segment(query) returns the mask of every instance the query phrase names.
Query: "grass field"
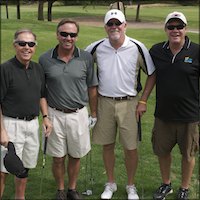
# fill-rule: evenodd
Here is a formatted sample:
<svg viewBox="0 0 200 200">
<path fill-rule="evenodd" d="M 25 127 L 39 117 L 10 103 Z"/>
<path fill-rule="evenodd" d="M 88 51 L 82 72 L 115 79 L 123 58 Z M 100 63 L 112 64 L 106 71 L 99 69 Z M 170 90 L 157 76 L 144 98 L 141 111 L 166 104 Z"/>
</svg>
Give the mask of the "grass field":
<svg viewBox="0 0 200 200">
<path fill-rule="evenodd" d="M 57 23 L 44 21 L 37 21 L 37 5 L 30 6 L 21 6 L 21 20 L 16 20 L 16 8 L 12 6 L 9 7 L 9 20 L 5 19 L 5 7 L 1 7 L 1 63 L 5 61 L 14 55 L 14 51 L 12 47 L 13 35 L 16 30 L 23 27 L 31 28 L 37 35 L 38 46 L 35 54 L 33 60 L 37 61 L 40 54 L 57 44 L 55 31 Z M 153 124 L 154 117 L 153 117 L 155 102 L 155 93 L 153 90 L 148 102 L 148 110 L 142 119 L 142 141 L 139 148 L 140 160 L 136 177 L 136 184 L 139 195 L 142 199 L 152 199 L 152 194 L 156 188 L 161 182 L 157 159 L 152 151 L 151 142 L 151 131 Z M 103 186 L 106 181 L 106 176 L 102 160 L 101 151 L 101 147 L 93 144 L 91 154 L 82 159 L 81 171 L 78 181 L 78 189 L 80 192 L 93 188 L 93 196 L 85 196 L 85 199 L 100 199 L 100 195 L 103 189 Z M 26 199 L 53 199 L 56 191 L 56 185 L 51 172 L 51 158 L 47 156 L 46 165 L 44 169 L 42 195 L 40 195 L 40 187 L 42 164 L 42 152 L 40 152 L 37 168 L 30 171 L 30 175 L 27 190 Z M 184 12 L 188 18 L 189 26 L 198 29 L 198 6 L 167 6 L 157 5 L 152 7 L 146 6 L 142 7 L 140 16 L 142 21 L 153 22 L 162 22 L 167 14 L 175 10 Z M 106 7 L 88 6 L 84 11 L 81 6 L 67 7 L 55 6 L 53 9 L 53 20 L 65 17 L 72 17 L 87 16 L 102 18 L 108 8 Z M 127 35 L 141 41 L 149 48 L 155 43 L 166 39 L 165 35 L 162 29 L 136 29 L 128 28 Z M 112 199 L 126 199 L 125 187 L 126 183 L 126 177 L 123 152 L 121 147 L 117 141 L 116 148 L 116 180 L 118 184 L 118 190 Z M 80 29 L 79 39 L 76 46 L 83 48 L 92 42 L 106 36 L 105 35 L 104 29 L 99 27 L 90 27 L 83 24 Z M 178 188 L 180 183 L 180 155 L 177 146 L 173 151 L 173 162 L 171 175 L 173 185 L 175 192 Z M 190 199 L 199 199 L 199 159 L 197 156 L 197 162 L 194 173 L 192 177 L 191 186 Z M 3 199 L 13 199 L 14 195 L 14 187 L 13 176 L 9 176 L 4 194 Z M 127 18 L 130 20 L 134 19 L 135 8 L 127 8 Z M 195 33 L 187 33 L 194 42 L 199 43 L 199 35 Z M 175 199 L 175 193 L 166 198 L 169 199 Z M 144 83 L 145 77 L 143 74 L 142 81 Z M 92 173 L 93 184 L 90 182 Z M 87 168 L 87 174 L 85 173 Z"/>
</svg>

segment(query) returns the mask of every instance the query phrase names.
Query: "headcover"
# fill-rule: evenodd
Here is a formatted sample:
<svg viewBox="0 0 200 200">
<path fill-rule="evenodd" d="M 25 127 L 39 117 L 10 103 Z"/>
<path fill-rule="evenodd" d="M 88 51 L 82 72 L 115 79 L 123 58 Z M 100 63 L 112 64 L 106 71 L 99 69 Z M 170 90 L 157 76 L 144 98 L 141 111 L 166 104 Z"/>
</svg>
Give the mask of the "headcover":
<svg viewBox="0 0 200 200">
<path fill-rule="evenodd" d="M 12 174 L 17 176 L 18 177 L 19 177 L 25 173 L 26 171 L 26 170 L 23 165 L 22 161 L 20 159 L 16 154 L 15 148 L 13 143 L 12 142 L 8 142 L 8 151 L 4 158 L 4 163 L 6 170 Z"/>
</svg>

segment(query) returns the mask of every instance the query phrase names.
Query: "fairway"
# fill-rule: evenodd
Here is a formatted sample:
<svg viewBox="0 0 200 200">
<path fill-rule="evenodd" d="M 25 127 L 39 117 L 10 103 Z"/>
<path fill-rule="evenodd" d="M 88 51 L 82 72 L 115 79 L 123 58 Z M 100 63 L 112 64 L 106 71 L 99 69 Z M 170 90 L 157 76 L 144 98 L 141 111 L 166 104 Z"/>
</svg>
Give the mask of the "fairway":
<svg viewBox="0 0 200 200">
<path fill-rule="evenodd" d="M 30 28 L 36 33 L 38 45 L 33 60 L 37 62 L 40 55 L 57 44 L 56 35 L 56 30 L 57 22 L 62 18 L 69 17 L 80 22 L 80 31 L 77 43 L 77 46 L 83 49 L 89 44 L 106 36 L 103 26 L 103 17 L 109 6 L 87 6 L 84 10 L 82 6 L 61 6 L 57 5 L 53 6 L 53 21 L 49 23 L 46 19 L 46 14 L 47 8 L 46 3 L 44 8 L 45 14 L 45 21 L 37 21 L 37 4 L 32 5 L 21 5 L 21 20 L 16 19 L 16 6 L 9 6 L 9 19 L 6 19 L 5 6 L 1 7 L 1 63 L 14 56 L 14 50 L 12 46 L 14 32 L 18 29 L 23 27 Z M 188 35 L 192 41 L 199 43 L 199 32 L 198 34 L 199 25 L 198 6 L 164 5 L 156 4 L 156 5 L 141 6 L 140 16 L 141 22 L 134 23 L 136 11 L 136 6 L 126 8 L 126 12 L 128 23 L 127 35 L 144 43 L 149 50 L 153 44 L 166 40 L 165 33 L 163 29 L 163 23 L 165 18 L 168 13 L 176 10 L 184 13 L 188 18 Z M 139 164 L 136 176 L 136 185 L 140 199 L 152 199 L 152 195 L 156 188 L 160 185 L 161 181 L 158 162 L 156 156 L 152 153 L 151 134 L 154 119 L 155 99 L 155 93 L 154 89 L 149 98 L 147 106 L 147 111 L 142 119 L 142 141 L 139 145 Z M 103 190 L 106 178 L 102 157 L 102 150 L 100 146 L 92 144 L 92 150 L 89 154 L 81 160 L 81 168 L 78 180 L 78 191 L 83 192 L 87 190 L 92 190 L 92 195 L 85 195 L 83 199 L 100 199 L 100 195 Z M 42 151 L 40 151 L 37 168 L 31 170 L 26 192 L 26 200 L 44 199 L 54 199 L 56 191 L 56 185 L 51 170 L 52 157 L 46 156 L 46 164 L 42 173 Z M 116 146 L 116 166 L 115 170 L 118 189 L 113 198 L 121 200 L 126 199 L 126 194 L 125 190 L 126 182 L 126 175 L 123 152 L 121 146 L 117 141 Z M 176 190 L 179 188 L 181 176 L 181 156 L 177 146 L 173 151 L 173 162 L 171 175 L 173 187 L 175 192 L 166 199 L 175 199 L 176 195 Z M 199 200 L 199 158 L 197 154 L 194 173 L 192 177 L 190 191 L 190 199 Z M 13 176 L 9 176 L 7 182 L 3 198 L 2 200 L 14 199 L 14 181 Z M 143 87 L 146 77 L 142 72 L 142 81 Z M 41 178 L 43 178 L 42 185 L 42 193 L 40 196 L 41 182 Z M 66 175 L 66 181 L 68 180 Z"/>
</svg>

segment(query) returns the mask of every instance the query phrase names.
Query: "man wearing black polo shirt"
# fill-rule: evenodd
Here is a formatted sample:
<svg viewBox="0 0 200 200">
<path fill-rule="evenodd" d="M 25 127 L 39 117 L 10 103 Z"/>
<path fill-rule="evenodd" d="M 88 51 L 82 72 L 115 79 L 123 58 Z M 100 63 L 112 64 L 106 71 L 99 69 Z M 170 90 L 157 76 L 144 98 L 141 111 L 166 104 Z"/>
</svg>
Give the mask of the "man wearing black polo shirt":
<svg viewBox="0 0 200 200">
<path fill-rule="evenodd" d="M 153 148 L 154 152 L 158 157 L 163 185 L 158 188 L 153 197 L 155 199 L 164 199 L 169 194 L 173 192 L 170 177 L 170 170 L 172 158 L 171 156 L 171 152 L 174 146 L 178 143 L 182 157 L 181 167 L 182 171 L 182 177 L 180 187 L 177 193 L 177 199 L 182 200 L 188 199 L 190 181 L 195 163 L 195 154 L 198 150 L 199 146 L 199 133 L 198 126 L 200 113 L 199 106 L 199 77 L 200 73 L 199 58 L 199 45 L 192 42 L 190 40 L 186 35 L 187 21 L 183 13 L 177 12 L 173 12 L 166 17 L 165 24 L 165 31 L 169 41 L 156 44 L 149 50 L 156 67 L 156 98 L 155 121 L 152 138 Z"/>
<path fill-rule="evenodd" d="M 92 56 L 87 52 L 82 50 L 75 46 L 75 42 L 78 40 L 79 26 L 75 21 L 71 21 L 67 19 L 62 19 L 57 26 L 57 39 L 59 43 L 55 48 L 49 50 L 42 55 L 39 60 L 44 69 L 46 78 L 47 90 L 47 99 L 49 107 L 49 116 L 52 120 L 53 124 L 53 129 L 51 134 L 48 139 L 47 153 L 53 157 L 53 165 L 52 169 L 58 188 L 56 199 L 61 200 L 82 199 L 76 189 L 76 184 L 80 167 L 80 159 L 88 153 L 91 149 L 88 122 L 89 124 L 87 107 L 88 101 L 90 105 L 91 116 L 93 117 L 93 122 L 96 117 L 97 97 L 97 78 L 94 69 Z M 65 165 L 66 155 L 68 158 L 68 165 L 67 169 L 69 181 L 68 182 L 68 190 L 66 196 L 65 187 Z"/>
<path fill-rule="evenodd" d="M 22 161 L 25 168 L 23 174 L 16 175 L 15 180 L 15 199 L 19 199 L 21 200 L 25 199 L 25 192 L 28 174 L 29 169 L 36 167 L 39 149 L 39 127 L 38 118 L 41 105 L 42 114 L 47 116 L 48 112 L 47 103 L 45 97 L 45 82 L 43 70 L 40 65 L 32 61 L 31 60 L 36 48 L 36 36 L 30 29 L 22 29 L 15 32 L 13 45 L 15 49 L 16 53 L 15 57 L 0 65 L 1 71 L 1 107 L 0 111 L 1 123 L 1 136 L 0 140 L 1 148 L 1 169 L 0 195 L 2 198 L 8 172 L 3 163 L 3 159 L 7 151 L 7 146 L 9 141 L 13 142 L 16 150 L 16 153 Z M 43 121 L 46 137 L 50 134 L 52 126 L 51 123 L 46 116 Z"/>
</svg>

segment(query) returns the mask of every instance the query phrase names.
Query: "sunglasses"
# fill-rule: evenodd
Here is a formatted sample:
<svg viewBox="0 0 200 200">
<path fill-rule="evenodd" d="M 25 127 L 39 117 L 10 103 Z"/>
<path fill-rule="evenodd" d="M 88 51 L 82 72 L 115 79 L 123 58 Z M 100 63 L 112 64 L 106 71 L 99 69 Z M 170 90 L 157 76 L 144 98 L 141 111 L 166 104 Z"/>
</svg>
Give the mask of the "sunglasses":
<svg viewBox="0 0 200 200">
<path fill-rule="evenodd" d="M 183 24 L 179 24 L 181 25 L 168 25 L 167 28 L 169 30 L 174 30 L 176 28 L 178 30 L 180 30 L 184 28 L 186 26 Z"/>
<path fill-rule="evenodd" d="M 15 41 L 15 43 L 22 47 L 24 47 L 28 44 L 29 47 L 33 47 L 38 43 L 34 42 L 30 42 L 20 41 Z"/>
<path fill-rule="evenodd" d="M 59 33 L 62 37 L 66 37 L 70 36 L 72 38 L 77 37 L 78 34 L 77 33 L 73 33 L 63 32 L 59 32 Z"/>
<path fill-rule="evenodd" d="M 109 22 L 106 24 L 108 27 L 112 27 L 113 25 L 118 26 L 120 26 L 122 24 L 119 20 L 118 22 Z"/>
</svg>

